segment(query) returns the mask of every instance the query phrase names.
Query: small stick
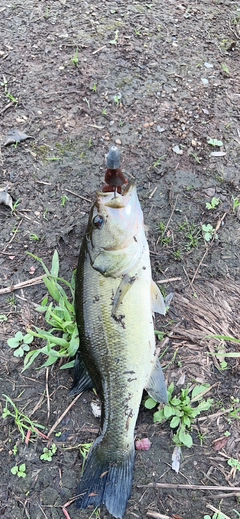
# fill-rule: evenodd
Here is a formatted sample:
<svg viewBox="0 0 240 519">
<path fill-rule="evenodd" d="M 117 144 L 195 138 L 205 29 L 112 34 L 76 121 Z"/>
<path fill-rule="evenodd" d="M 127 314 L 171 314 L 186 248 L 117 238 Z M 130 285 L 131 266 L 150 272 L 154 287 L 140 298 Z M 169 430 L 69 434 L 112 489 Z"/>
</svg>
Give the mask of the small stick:
<svg viewBox="0 0 240 519">
<path fill-rule="evenodd" d="M 65 191 L 69 192 L 69 193 L 82 199 L 86 201 L 91 203 L 91 200 L 74 192 L 68 189 L 65 189 Z"/>
<path fill-rule="evenodd" d="M 0 115 L 2 115 L 6 110 L 12 106 L 16 105 L 15 104 L 15 102 L 11 102 L 9 103 L 0 111 Z"/>
<path fill-rule="evenodd" d="M 157 512 L 151 511 L 147 512 L 146 511 L 146 515 L 155 519 L 173 519 L 169 516 L 168 516 L 161 514 Z"/>
<path fill-rule="evenodd" d="M 8 242 L 6 246 L 3 250 L 4 253 L 14 239 L 21 224 L 23 220 L 21 219 L 16 229 L 16 230 L 13 235 L 9 242 Z"/>
<path fill-rule="evenodd" d="M 73 406 L 82 394 L 83 393 L 79 393 L 67 408 L 57 420 L 53 426 L 51 428 L 48 434 L 48 439 L 51 435 L 55 430 L 59 424 L 63 419 L 68 412 Z"/>
<path fill-rule="evenodd" d="M 173 278 L 169 278 L 157 281 L 158 284 L 162 284 L 176 281 L 181 281 L 182 278 L 180 277 L 175 277 Z"/>
<path fill-rule="evenodd" d="M 191 284 L 193 284 L 196 277 L 203 262 L 209 251 L 209 248 L 211 247 L 206 246 L 206 250 L 201 260 L 200 261 L 198 266 L 191 281 Z M 213 234 L 212 239 L 213 240 L 216 234 L 219 229 L 222 222 L 226 216 L 227 214 L 227 212 L 225 212 L 222 217 L 218 220 L 216 227 Z"/>
<path fill-rule="evenodd" d="M 92 52 L 92 56 L 93 55 L 99 52 L 105 48 L 107 46 L 105 45 Z"/>
<path fill-rule="evenodd" d="M 193 291 L 194 291 L 191 280 L 190 279 L 186 270 L 184 266 L 183 265 L 183 269 L 188 281 L 190 286 L 192 290 Z"/>
<path fill-rule="evenodd" d="M 215 512 L 218 514 L 222 513 L 221 514 L 221 516 L 225 519 L 231 519 L 231 518 L 222 512 L 210 504 L 207 504 L 206 507 Z"/>
<path fill-rule="evenodd" d="M 159 186 L 156 186 L 151 193 L 148 198 L 151 199 L 155 193 L 158 187 Z"/>
<path fill-rule="evenodd" d="M 168 221 L 164 230 L 161 237 L 163 237 L 167 230 L 171 221 L 173 214 L 175 210 L 178 198 L 179 195 L 177 194 L 175 202 L 172 210 Z M 158 242 L 160 238 L 159 238 L 157 242 L 158 244 Z"/>
<path fill-rule="evenodd" d="M 138 485 L 138 488 L 152 487 L 153 488 L 179 489 L 179 490 L 183 489 L 192 490 L 203 490 L 203 491 L 207 490 L 216 491 L 228 491 L 233 490 L 239 492 L 240 492 L 240 487 L 231 486 L 214 486 L 187 484 L 180 484 L 158 483 L 150 483 L 147 485 Z"/>
<path fill-rule="evenodd" d="M 49 374 L 49 369 L 47 366 L 46 373 L 46 389 L 47 405 L 47 411 L 48 409 L 47 416 L 47 421 L 49 421 L 50 413 L 50 405 L 49 388 L 48 384 Z"/>
<path fill-rule="evenodd" d="M 16 290 L 30 286 L 31 286 L 42 283 L 44 275 L 40 276 L 15 284 L 17 285 L 12 285 L 8 287 L 1 289 L 0 290 L 0 295 L 7 293 L 10 293 Z"/>
<path fill-rule="evenodd" d="M 203 262 L 209 251 L 209 249 L 210 248 L 206 247 L 206 250 L 199 263 L 197 268 L 191 281 L 191 286 L 193 289 L 192 284 L 193 284 L 196 277 Z"/>
</svg>

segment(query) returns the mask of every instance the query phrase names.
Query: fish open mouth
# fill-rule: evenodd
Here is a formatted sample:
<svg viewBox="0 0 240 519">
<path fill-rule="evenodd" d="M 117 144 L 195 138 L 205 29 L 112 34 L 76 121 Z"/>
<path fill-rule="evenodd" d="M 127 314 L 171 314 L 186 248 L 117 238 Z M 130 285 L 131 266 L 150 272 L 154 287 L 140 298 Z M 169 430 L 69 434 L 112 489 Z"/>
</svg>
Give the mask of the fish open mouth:
<svg viewBox="0 0 240 519">
<path fill-rule="evenodd" d="M 129 199 L 136 188 L 135 183 L 131 183 L 127 184 L 123 189 L 123 193 L 121 194 L 116 191 L 110 192 L 97 192 L 97 197 L 102 199 L 102 203 L 103 202 L 105 206 L 118 209 L 126 207 L 128 200 Z"/>
</svg>

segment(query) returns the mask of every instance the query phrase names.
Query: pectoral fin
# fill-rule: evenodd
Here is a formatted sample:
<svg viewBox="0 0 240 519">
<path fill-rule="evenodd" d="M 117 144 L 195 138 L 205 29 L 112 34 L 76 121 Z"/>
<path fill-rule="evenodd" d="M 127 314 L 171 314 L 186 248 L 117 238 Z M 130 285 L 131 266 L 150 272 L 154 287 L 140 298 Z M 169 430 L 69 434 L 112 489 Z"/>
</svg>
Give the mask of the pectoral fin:
<svg viewBox="0 0 240 519">
<path fill-rule="evenodd" d="M 152 310 L 154 313 L 158 313 L 162 315 L 165 315 L 166 313 L 166 308 L 165 304 L 164 299 L 158 287 L 154 281 L 152 279 L 151 286 L 151 296 Z"/>
<path fill-rule="evenodd" d="M 136 279 L 136 276 L 130 276 L 127 274 L 125 274 L 118 288 L 114 297 L 113 305 L 112 310 L 112 316 L 115 316 L 117 310 L 118 310 L 121 303 L 126 294 L 133 284 Z"/>
<path fill-rule="evenodd" d="M 147 384 L 145 388 L 148 393 L 155 401 L 159 403 L 161 402 L 166 404 L 168 401 L 167 389 L 166 384 L 161 366 L 159 361 L 158 358 L 157 359 L 150 376 Z"/>
</svg>

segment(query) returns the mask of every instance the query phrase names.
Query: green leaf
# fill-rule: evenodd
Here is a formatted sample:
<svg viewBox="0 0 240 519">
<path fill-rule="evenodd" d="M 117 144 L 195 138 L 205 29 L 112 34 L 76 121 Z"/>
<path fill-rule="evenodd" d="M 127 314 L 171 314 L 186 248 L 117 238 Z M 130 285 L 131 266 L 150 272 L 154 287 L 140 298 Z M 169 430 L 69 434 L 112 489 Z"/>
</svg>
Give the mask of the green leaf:
<svg viewBox="0 0 240 519">
<path fill-rule="evenodd" d="M 48 291 L 52 297 L 55 301 L 59 302 L 60 296 L 59 290 L 58 290 L 56 281 L 53 279 L 46 276 L 44 276 L 43 279 L 45 285 Z"/>
<path fill-rule="evenodd" d="M 57 360 L 57 356 L 50 356 L 50 354 L 47 360 L 41 367 L 46 367 L 50 366 L 56 362 Z"/>
<path fill-rule="evenodd" d="M 16 340 L 16 338 L 11 338 L 9 339 L 8 339 L 7 343 L 10 348 L 17 348 L 19 345 L 19 340 Z"/>
<path fill-rule="evenodd" d="M 74 367 L 75 365 L 75 360 L 73 360 L 65 364 L 60 367 L 61 370 L 66 369 L 70 369 Z"/>
<path fill-rule="evenodd" d="M 31 351 L 25 356 L 24 361 L 24 367 L 22 371 L 23 372 L 30 367 L 33 362 L 36 358 L 41 352 L 41 349 L 37 350 Z"/>
<path fill-rule="evenodd" d="M 181 404 L 181 400 L 175 396 L 171 399 L 171 405 L 175 406 L 179 406 Z"/>
<path fill-rule="evenodd" d="M 144 404 L 145 408 L 148 409 L 153 409 L 157 404 L 157 402 L 153 399 L 150 397 L 148 398 L 147 398 Z"/>
<path fill-rule="evenodd" d="M 153 421 L 154 423 L 158 423 L 158 422 L 160 423 L 165 420 L 165 419 L 164 415 L 163 410 L 162 410 L 155 412 L 153 416 Z"/>
<path fill-rule="evenodd" d="M 51 275 L 55 277 L 58 277 L 59 273 L 59 258 L 57 250 L 55 250 L 53 256 L 52 260 Z"/>
<path fill-rule="evenodd" d="M 189 416 L 184 415 L 182 418 L 182 421 L 183 425 L 187 426 L 185 427 L 190 427 L 191 423 L 191 421 L 189 417 Z"/>
<path fill-rule="evenodd" d="M 11 472 L 14 476 L 15 475 L 18 473 L 18 468 L 19 467 L 15 466 L 11 468 Z"/>
<path fill-rule="evenodd" d="M 24 344 L 31 344 L 33 340 L 33 336 L 30 334 L 26 334 L 23 338 Z"/>
<path fill-rule="evenodd" d="M 176 416 L 174 416 L 171 421 L 170 423 L 170 427 L 173 428 L 179 427 L 178 426 L 180 422 L 180 417 Z"/>
<path fill-rule="evenodd" d="M 191 448 L 193 444 L 192 438 L 190 434 L 188 433 L 186 433 L 185 428 L 183 428 L 181 427 L 178 434 L 179 439 L 182 444 L 189 448 Z"/>
<path fill-rule="evenodd" d="M 174 384 L 173 382 L 168 386 L 167 390 L 168 394 L 168 398 L 170 402 L 172 395 L 172 394 L 174 390 Z"/>
<path fill-rule="evenodd" d="M 20 464 L 19 469 L 21 472 L 25 472 L 26 470 L 26 464 L 24 463 L 22 464 Z"/>
<path fill-rule="evenodd" d="M 19 348 L 14 351 L 14 356 L 17 357 L 23 357 L 24 355 L 24 351 L 22 347 L 20 346 Z"/>
<path fill-rule="evenodd" d="M 167 405 L 165 405 L 163 410 L 164 416 L 166 419 L 170 418 L 174 413 L 175 415 L 174 411 L 171 406 Z"/>
<path fill-rule="evenodd" d="M 196 400 L 200 399 L 206 391 L 210 386 L 210 384 L 204 384 L 206 385 L 201 385 L 195 386 L 192 392 L 191 396 L 191 400 L 195 399 Z M 197 397 L 199 398 L 196 398 Z"/>
<path fill-rule="evenodd" d="M 219 147 L 223 146 L 223 142 L 221 140 L 213 139 L 210 138 L 207 142 L 209 143 L 207 144 L 209 144 L 215 147 L 215 146 Z"/>
</svg>

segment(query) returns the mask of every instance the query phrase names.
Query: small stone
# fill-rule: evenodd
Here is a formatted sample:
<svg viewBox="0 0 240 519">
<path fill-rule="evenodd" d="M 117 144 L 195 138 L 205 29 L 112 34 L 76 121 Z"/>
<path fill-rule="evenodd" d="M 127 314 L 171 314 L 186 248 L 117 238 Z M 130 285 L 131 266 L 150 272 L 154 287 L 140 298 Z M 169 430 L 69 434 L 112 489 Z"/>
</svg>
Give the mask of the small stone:
<svg viewBox="0 0 240 519">
<path fill-rule="evenodd" d="M 115 141 L 115 142 L 117 145 L 121 145 L 122 143 L 122 141 L 121 140 L 117 138 Z"/>
</svg>

